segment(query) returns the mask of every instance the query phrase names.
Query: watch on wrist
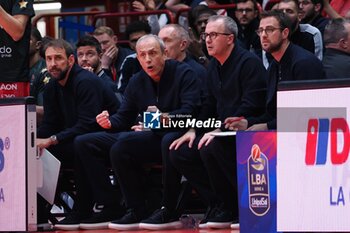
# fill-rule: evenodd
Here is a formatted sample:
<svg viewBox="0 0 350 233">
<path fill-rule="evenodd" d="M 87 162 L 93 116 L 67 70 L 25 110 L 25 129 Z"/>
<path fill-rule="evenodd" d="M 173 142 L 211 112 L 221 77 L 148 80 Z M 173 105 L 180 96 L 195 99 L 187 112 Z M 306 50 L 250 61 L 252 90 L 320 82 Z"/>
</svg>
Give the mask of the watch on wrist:
<svg viewBox="0 0 350 233">
<path fill-rule="evenodd" d="M 55 145 L 58 144 L 57 136 L 56 135 L 52 135 L 51 137 L 50 135 L 50 140 L 54 146 Z"/>
</svg>

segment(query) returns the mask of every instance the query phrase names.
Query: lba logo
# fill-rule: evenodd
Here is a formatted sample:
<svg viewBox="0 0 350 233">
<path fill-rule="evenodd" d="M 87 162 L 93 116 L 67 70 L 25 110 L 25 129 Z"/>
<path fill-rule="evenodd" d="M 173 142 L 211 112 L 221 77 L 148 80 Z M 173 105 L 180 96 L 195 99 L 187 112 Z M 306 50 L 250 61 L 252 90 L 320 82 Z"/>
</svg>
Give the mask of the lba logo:
<svg viewBox="0 0 350 233">
<path fill-rule="evenodd" d="M 158 109 L 157 112 L 144 112 L 143 117 L 144 122 L 143 126 L 144 128 L 153 129 L 160 129 L 161 124 L 161 120 L 160 119 L 161 114 Z"/>
<path fill-rule="evenodd" d="M 269 171 L 268 158 L 261 152 L 260 147 L 256 144 L 254 144 L 251 149 L 251 154 L 248 159 L 247 163 L 248 169 L 249 207 L 252 212 L 257 216 L 263 216 L 269 211 L 270 207 L 269 182 Z"/>
<path fill-rule="evenodd" d="M 328 145 L 330 145 L 330 153 L 331 163 L 335 165 L 339 165 L 346 162 L 349 154 L 350 144 L 350 139 L 349 128 L 345 118 L 341 118 L 325 119 L 309 119 L 308 124 L 307 134 L 306 151 L 305 161 L 306 165 L 321 165 L 326 164 L 327 157 Z M 343 146 L 343 148 L 338 148 L 338 144 Z M 329 141 L 329 134 L 330 136 L 330 144 Z"/>
</svg>

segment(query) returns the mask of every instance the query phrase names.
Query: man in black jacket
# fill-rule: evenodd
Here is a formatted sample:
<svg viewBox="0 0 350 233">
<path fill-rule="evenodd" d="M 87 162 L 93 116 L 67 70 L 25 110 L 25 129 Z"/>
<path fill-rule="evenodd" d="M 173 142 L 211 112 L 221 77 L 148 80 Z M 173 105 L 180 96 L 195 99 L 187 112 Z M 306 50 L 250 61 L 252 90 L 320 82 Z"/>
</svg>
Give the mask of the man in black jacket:
<svg viewBox="0 0 350 233">
<path fill-rule="evenodd" d="M 95 131 L 101 130 L 95 120 L 95 116 L 103 110 L 107 109 L 111 112 L 116 112 L 118 107 L 115 95 L 112 90 L 104 85 L 103 81 L 99 79 L 96 75 L 83 69 L 75 64 L 74 51 L 71 45 L 63 40 L 59 39 L 48 42 L 45 48 L 45 58 L 48 71 L 51 77 L 51 81 L 47 84 L 44 93 L 44 117 L 42 123 L 38 129 L 37 136 L 37 146 L 41 149 L 46 148 L 52 152 L 62 163 L 62 167 L 76 168 L 79 167 L 75 163 L 75 153 L 73 143 L 76 136 Z M 74 208 L 77 209 L 83 208 L 78 198 Z"/>
<path fill-rule="evenodd" d="M 86 71 L 75 64 L 74 52 L 71 46 L 64 40 L 59 39 L 49 42 L 46 46 L 45 57 L 48 71 L 53 80 L 47 84 L 47 88 L 44 93 L 44 118 L 42 124 L 38 130 L 38 135 L 37 146 L 42 149 L 55 145 L 71 144 L 76 136 L 89 132 L 95 131 L 100 129 L 98 125 L 95 121 L 96 114 L 106 109 L 112 112 L 116 112 L 117 108 L 116 98 L 110 89 L 107 91 L 103 83 L 93 73 Z M 72 159 L 73 155 L 69 155 L 68 159 Z"/>
<path fill-rule="evenodd" d="M 323 60 L 323 64 L 326 75 L 328 79 L 342 79 L 344 78 L 349 79 L 350 77 L 350 26 L 350 20 L 346 19 L 333 19 L 328 24 L 325 29 L 324 40 L 326 49 L 325 54 Z"/>
<path fill-rule="evenodd" d="M 205 31 L 202 35 L 202 40 L 205 40 L 209 55 L 214 57 L 210 62 L 208 68 L 208 95 L 201 108 L 198 118 L 203 120 L 214 117 L 222 122 L 227 118 L 232 116 L 243 117 L 255 116 L 261 114 L 264 105 L 266 88 L 267 73 L 258 57 L 237 45 L 236 41 L 238 31 L 236 23 L 230 17 L 220 16 L 210 16 Z M 209 206 L 206 217 L 200 222 L 200 227 L 221 228 L 230 227 L 231 223 L 238 223 L 238 203 L 235 151 L 235 137 L 214 138 L 213 133 L 221 132 L 225 128 L 219 127 L 210 132 L 197 129 L 192 129 L 172 144 L 169 158 L 180 173 L 184 175 L 202 197 L 206 197 Z"/>
</svg>

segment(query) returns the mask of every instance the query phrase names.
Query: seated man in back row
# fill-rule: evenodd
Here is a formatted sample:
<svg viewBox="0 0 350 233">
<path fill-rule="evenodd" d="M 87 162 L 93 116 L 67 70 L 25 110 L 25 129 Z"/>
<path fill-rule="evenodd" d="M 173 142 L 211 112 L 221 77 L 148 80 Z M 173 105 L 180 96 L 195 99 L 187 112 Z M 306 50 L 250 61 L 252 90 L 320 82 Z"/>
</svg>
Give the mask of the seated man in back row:
<svg viewBox="0 0 350 233">
<path fill-rule="evenodd" d="M 81 38 L 80 38 L 76 45 L 77 51 L 77 62 L 82 68 L 94 73 L 107 85 L 111 88 L 113 92 L 117 92 L 117 86 L 108 75 L 102 67 L 101 57 L 103 56 L 102 49 L 100 44 L 96 38 L 90 35 L 87 35 Z"/>
</svg>

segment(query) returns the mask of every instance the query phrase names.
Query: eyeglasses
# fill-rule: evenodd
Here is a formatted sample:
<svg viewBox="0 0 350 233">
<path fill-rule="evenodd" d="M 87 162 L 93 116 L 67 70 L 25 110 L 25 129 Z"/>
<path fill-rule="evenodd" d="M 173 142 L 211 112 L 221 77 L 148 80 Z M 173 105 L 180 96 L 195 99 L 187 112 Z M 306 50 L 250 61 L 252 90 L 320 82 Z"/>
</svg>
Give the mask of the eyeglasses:
<svg viewBox="0 0 350 233">
<path fill-rule="evenodd" d="M 276 30 L 280 30 L 283 28 L 268 27 L 264 29 L 262 28 L 257 29 L 256 32 L 258 36 L 261 36 L 264 31 L 266 31 L 264 32 L 268 35 L 270 35 Z"/>
<path fill-rule="evenodd" d="M 212 32 L 208 33 L 202 32 L 200 38 L 201 36 L 201 40 L 205 41 L 208 36 L 211 39 L 209 40 L 213 40 L 219 35 L 224 35 L 229 36 L 227 35 L 231 35 L 234 33 L 228 33 Z"/>
<path fill-rule="evenodd" d="M 241 9 L 236 9 L 236 12 L 243 13 L 243 12 L 248 13 L 254 12 L 253 11 L 253 9 L 249 8 L 245 8 Z"/>
</svg>

